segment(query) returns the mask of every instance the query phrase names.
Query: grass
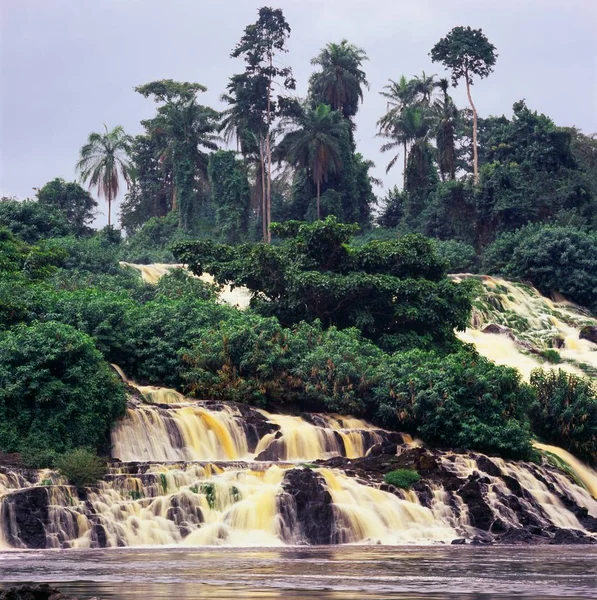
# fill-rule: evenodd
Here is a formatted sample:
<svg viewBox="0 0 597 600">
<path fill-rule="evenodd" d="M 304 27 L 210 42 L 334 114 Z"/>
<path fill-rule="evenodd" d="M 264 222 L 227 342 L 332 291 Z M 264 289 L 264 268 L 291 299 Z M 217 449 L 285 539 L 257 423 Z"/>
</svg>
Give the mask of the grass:
<svg viewBox="0 0 597 600">
<path fill-rule="evenodd" d="M 417 471 L 410 469 L 398 469 L 387 473 L 384 477 L 384 481 L 388 484 L 403 489 L 407 490 L 421 479 L 421 477 Z"/>
</svg>

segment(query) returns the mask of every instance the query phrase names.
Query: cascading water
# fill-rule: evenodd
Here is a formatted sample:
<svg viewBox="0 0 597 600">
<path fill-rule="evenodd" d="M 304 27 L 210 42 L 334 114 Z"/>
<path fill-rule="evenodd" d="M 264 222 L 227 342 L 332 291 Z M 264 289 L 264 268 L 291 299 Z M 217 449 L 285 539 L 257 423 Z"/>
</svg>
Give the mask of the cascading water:
<svg viewBox="0 0 597 600">
<path fill-rule="evenodd" d="M 338 415 L 281 415 L 232 403 L 189 399 L 173 389 L 138 385 L 115 366 L 121 377 L 136 390 L 124 418 L 114 428 L 112 438 L 114 459 L 103 482 L 78 492 L 54 473 L 0 469 L 0 547 L 101 547 L 167 545 L 275 546 L 284 544 L 377 543 L 387 544 L 452 542 L 457 537 L 484 543 L 512 531 L 527 534 L 545 544 L 560 531 L 568 535 L 589 537 L 597 533 L 597 474 L 560 448 L 537 444 L 537 449 L 566 463 L 569 474 L 548 464 L 515 463 L 471 453 L 427 451 L 406 435 L 383 431 L 362 420 Z M 596 355 L 594 344 L 577 339 L 579 326 L 596 322 L 569 304 L 551 302 L 532 289 L 491 278 L 482 278 L 487 294 L 486 301 L 477 303 L 470 328 L 461 337 L 476 344 L 480 352 L 501 363 L 519 367 L 527 376 L 532 368 L 544 364 L 538 352 L 556 345 L 569 370 L 590 372 Z M 389 464 L 413 458 L 413 465 L 426 472 L 424 479 L 411 491 L 400 490 L 382 483 Z M 146 281 L 154 283 L 174 265 L 127 265 L 138 270 Z M 510 328 L 499 335 L 481 332 L 489 322 Z"/>
<path fill-rule="evenodd" d="M 539 367 L 546 369 L 562 369 L 580 375 L 597 376 L 597 345 L 578 336 L 582 326 L 597 326 L 597 320 L 580 307 L 564 300 L 553 301 L 543 296 L 533 287 L 508 281 L 497 277 L 456 275 L 452 277 L 457 282 L 472 276 L 483 285 L 483 294 L 475 301 L 470 325 L 465 332 L 456 333 L 462 341 L 473 344 L 480 354 L 498 364 L 516 367 L 527 380 L 532 370 Z M 558 352 L 560 363 L 554 364 L 547 361 L 542 354 L 547 350 Z M 490 325 L 499 325 L 499 329 L 485 328 Z"/>
</svg>

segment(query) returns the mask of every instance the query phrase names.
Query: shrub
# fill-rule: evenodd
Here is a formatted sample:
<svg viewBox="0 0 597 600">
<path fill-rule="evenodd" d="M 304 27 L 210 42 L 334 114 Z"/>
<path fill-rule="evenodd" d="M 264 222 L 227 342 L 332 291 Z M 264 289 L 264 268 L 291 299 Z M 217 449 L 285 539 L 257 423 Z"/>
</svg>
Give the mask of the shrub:
<svg viewBox="0 0 597 600">
<path fill-rule="evenodd" d="M 488 249 L 485 256 L 485 266 L 490 272 L 529 280 L 545 295 L 556 291 L 593 311 L 597 311 L 597 235 L 579 230 L 572 227 L 546 226 L 530 226 L 514 233 L 501 235 Z"/>
<path fill-rule="evenodd" d="M 87 484 L 93 484 L 103 478 L 106 472 L 106 462 L 94 453 L 84 448 L 78 448 L 65 453 L 56 459 L 56 465 L 59 472 L 63 476 L 74 486 L 80 488 Z"/>
<path fill-rule="evenodd" d="M 384 482 L 399 488 L 408 490 L 411 486 L 419 481 L 422 477 L 415 470 L 409 469 L 397 469 L 384 475 Z"/>
<path fill-rule="evenodd" d="M 66 236 L 74 232 L 62 212 L 57 209 L 32 200 L 17 201 L 13 199 L 3 198 L 0 201 L 0 227 L 6 227 L 26 242 L 32 244 L 44 239 L 60 236 Z"/>
<path fill-rule="evenodd" d="M 82 446 L 103 449 L 108 447 L 110 428 L 114 421 L 123 414 L 126 403 L 123 387 L 108 364 L 103 359 L 90 337 L 70 326 L 54 322 L 17 326 L 0 336 L 0 451 L 18 452 L 28 447 L 45 448 L 59 452 Z"/>
<path fill-rule="evenodd" d="M 413 432 L 429 443 L 445 447 L 472 449 L 518 459 L 525 459 L 531 457 L 530 429 L 526 413 L 533 399 L 532 389 L 522 383 L 519 373 L 514 369 L 495 365 L 470 350 L 444 355 L 433 352 L 412 351 L 392 355 L 380 365 L 379 379 L 373 391 L 374 421 L 382 426 Z"/>
<path fill-rule="evenodd" d="M 534 431 L 548 442 L 563 447 L 580 458 L 597 465 L 597 390 L 591 381 L 563 371 L 545 371 L 538 369 L 532 372 L 530 382 L 536 392 L 536 398 L 530 408 L 530 416 Z"/>
<path fill-rule="evenodd" d="M 446 263 L 448 273 L 476 273 L 478 269 L 476 252 L 473 246 L 456 240 L 433 240 L 437 255 Z"/>
</svg>

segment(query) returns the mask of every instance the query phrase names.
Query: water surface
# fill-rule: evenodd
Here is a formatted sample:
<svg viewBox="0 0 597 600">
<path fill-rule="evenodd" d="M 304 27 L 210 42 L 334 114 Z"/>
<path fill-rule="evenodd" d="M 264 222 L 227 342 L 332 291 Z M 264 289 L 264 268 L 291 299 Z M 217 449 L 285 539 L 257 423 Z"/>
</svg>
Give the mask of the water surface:
<svg viewBox="0 0 597 600">
<path fill-rule="evenodd" d="M 579 599 L 597 598 L 597 548 L 580 547 L 422 547 L 343 546 L 339 547 L 279 548 L 272 549 L 206 548 L 189 549 L 173 548 L 131 548 L 100 550 L 50 550 L 10 551 L 0 553 L 0 589 L 10 584 L 35 581 L 53 583 L 64 592 L 86 600 L 96 594 L 107 600 L 216 599 L 299 599 L 318 598 L 330 600 L 374 599 L 429 600 L 484 600 L 514 598 L 552 599 L 556 598 Z"/>
</svg>

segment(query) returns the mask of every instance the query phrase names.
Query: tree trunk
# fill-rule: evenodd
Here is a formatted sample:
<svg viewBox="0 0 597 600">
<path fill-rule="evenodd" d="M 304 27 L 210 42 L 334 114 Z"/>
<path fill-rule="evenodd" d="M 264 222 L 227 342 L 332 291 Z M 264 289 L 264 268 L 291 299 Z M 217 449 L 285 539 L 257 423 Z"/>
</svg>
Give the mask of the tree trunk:
<svg viewBox="0 0 597 600">
<path fill-rule="evenodd" d="M 264 153 L 263 150 L 263 142 L 260 138 L 259 142 L 261 173 L 261 182 L 262 204 L 261 203 L 262 217 L 263 240 L 266 244 L 268 241 L 268 232 L 267 209 L 265 177 Z"/>
<path fill-rule="evenodd" d="M 273 58 L 271 52 L 269 56 L 270 75 L 268 79 L 267 102 L 267 125 L 266 140 L 267 172 L 267 183 L 266 206 L 267 243 L 271 243 L 271 232 L 270 228 L 271 222 L 271 151 L 270 140 L 271 118 L 271 82 L 272 84 L 271 74 Z"/>
<path fill-rule="evenodd" d="M 474 105 L 470 91 L 470 86 L 469 82 L 468 71 L 465 71 L 465 77 L 466 87 L 468 99 L 472 109 L 473 113 L 473 164 L 474 180 L 474 184 L 477 185 L 479 177 L 478 174 L 478 160 L 477 137 L 477 113 L 475 105 Z"/>
<path fill-rule="evenodd" d="M 321 220 L 320 207 L 320 183 L 318 180 L 317 185 L 317 220 Z"/>
<path fill-rule="evenodd" d="M 112 199 L 111 196 L 111 192 L 109 189 L 108 194 L 107 200 L 108 208 L 108 227 L 111 227 L 111 203 Z"/>
<path fill-rule="evenodd" d="M 404 156 L 403 177 L 403 190 L 406 190 L 406 181 L 407 161 L 407 142 L 405 141 L 403 142 L 404 148 Z"/>
</svg>

